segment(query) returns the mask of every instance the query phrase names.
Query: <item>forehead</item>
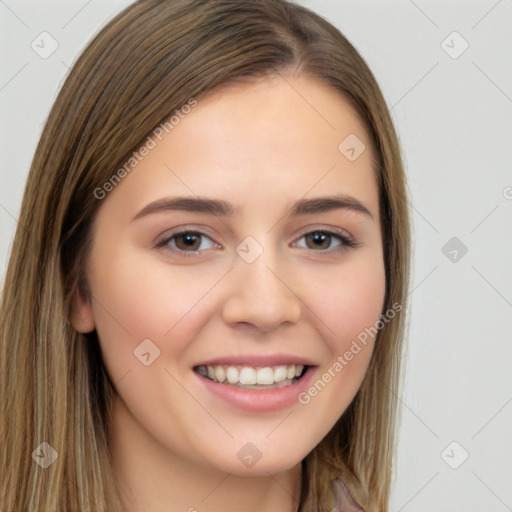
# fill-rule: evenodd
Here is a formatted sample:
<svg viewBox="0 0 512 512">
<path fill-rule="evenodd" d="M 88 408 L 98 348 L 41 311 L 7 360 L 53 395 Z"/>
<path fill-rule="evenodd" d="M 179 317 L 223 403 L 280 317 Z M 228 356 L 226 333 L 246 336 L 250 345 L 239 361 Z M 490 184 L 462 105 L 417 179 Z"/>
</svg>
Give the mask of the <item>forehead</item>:
<svg viewBox="0 0 512 512">
<path fill-rule="evenodd" d="M 315 79 L 303 76 L 274 75 L 247 82 L 228 84 L 210 94 L 200 101 L 199 108 L 190 117 L 178 137 L 196 136 L 201 139 L 198 143 L 205 147 L 212 139 L 218 149 L 231 147 L 234 158 L 238 152 L 235 148 L 262 158 L 267 156 L 293 163 L 295 155 L 302 159 L 318 161 L 319 153 L 338 156 L 339 146 L 349 135 L 355 136 L 368 147 L 370 142 L 366 128 L 350 101 L 340 92 Z M 371 151 L 367 151 L 366 157 L 372 157 Z M 262 147 L 260 143 L 265 143 L 264 152 Z"/>
<path fill-rule="evenodd" d="M 249 205 L 255 201 L 290 201 L 311 193 L 340 193 L 356 195 L 368 202 L 376 203 L 378 195 L 373 167 L 373 156 L 367 130 L 349 101 L 339 92 L 317 81 L 304 77 L 289 77 L 279 75 L 245 83 L 229 84 L 199 100 L 197 105 L 158 138 L 151 136 L 156 144 L 110 196 L 123 196 L 132 204 L 142 207 L 141 202 L 155 200 L 167 193 L 175 193 L 207 196 L 213 194 L 223 196 L 236 205 L 243 203 Z"/>
</svg>

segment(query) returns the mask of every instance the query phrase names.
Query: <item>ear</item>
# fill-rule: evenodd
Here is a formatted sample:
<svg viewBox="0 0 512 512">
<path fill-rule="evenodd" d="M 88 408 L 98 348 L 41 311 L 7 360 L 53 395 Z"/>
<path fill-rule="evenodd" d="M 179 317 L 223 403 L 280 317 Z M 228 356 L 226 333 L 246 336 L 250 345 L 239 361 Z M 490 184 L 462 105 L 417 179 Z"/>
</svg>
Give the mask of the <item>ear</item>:
<svg viewBox="0 0 512 512">
<path fill-rule="evenodd" d="M 92 332 L 95 328 L 94 320 L 91 307 L 90 300 L 86 293 L 82 290 L 80 286 L 77 286 L 72 303 L 71 319 L 70 320 L 72 325 L 75 330 L 81 333 L 87 333 Z"/>
</svg>

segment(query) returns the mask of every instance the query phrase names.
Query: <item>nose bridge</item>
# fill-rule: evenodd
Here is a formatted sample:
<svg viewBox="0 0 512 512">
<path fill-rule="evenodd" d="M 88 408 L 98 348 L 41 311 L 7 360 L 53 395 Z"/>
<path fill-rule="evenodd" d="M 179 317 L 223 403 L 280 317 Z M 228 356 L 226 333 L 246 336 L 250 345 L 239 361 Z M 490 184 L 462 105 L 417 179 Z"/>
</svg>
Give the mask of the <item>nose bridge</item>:
<svg viewBox="0 0 512 512">
<path fill-rule="evenodd" d="M 292 273 L 279 271 L 285 264 L 276 249 L 259 245 L 260 249 L 250 240 L 246 240 L 237 247 L 237 255 L 230 278 L 229 294 L 224 304 L 223 313 L 224 318 L 227 323 L 249 323 L 263 330 L 270 330 L 286 322 L 295 323 L 299 320 L 301 312 L 300 300 L 293 292 L 293 282 L 288 282 Z"/>
</svg>

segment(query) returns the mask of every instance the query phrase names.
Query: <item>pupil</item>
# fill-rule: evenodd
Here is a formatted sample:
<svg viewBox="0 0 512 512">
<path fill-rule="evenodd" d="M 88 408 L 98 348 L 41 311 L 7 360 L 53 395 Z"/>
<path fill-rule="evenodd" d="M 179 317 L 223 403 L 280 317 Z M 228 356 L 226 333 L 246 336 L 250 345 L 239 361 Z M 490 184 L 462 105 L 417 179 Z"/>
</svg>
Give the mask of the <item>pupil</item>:
<svg viewBox="0 0 512 512">
<path fill-rule="evenodd" d="M 318 232 L 308 235 L 312 240 L 316 246 L 316 247 L 313 248 L 328 248 L 330 240 L 330 235 L 324 233 Z"/>
<path fill-rule="evenodd" d="M 187 248 L 197 249 L 197 243 L 199 239 L 198 235 L 192 234 L 185 234 L 178 237 L 177 241 L 182 240 L 184 246 Z M 178 247 L 181 244 L 177 243 Z"/>
</svg>

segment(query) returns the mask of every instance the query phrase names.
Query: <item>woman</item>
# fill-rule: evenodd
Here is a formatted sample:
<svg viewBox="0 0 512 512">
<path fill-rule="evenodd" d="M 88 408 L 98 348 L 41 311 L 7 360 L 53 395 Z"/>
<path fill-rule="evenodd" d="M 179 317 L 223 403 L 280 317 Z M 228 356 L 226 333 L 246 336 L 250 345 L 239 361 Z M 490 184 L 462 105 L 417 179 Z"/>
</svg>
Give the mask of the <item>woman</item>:
<svg viewBox="0 0 512 512">
<path fill-rule="evenodd" d="M 409 228 L 405 181 L 397 138 L 379 87 L 360 55 L 334 27 L 311 11 L 283 0 L 187 0 L 171 1 L 139 0 L 115 18 L 93 40 L 73 68 L 51 112 L 34 157 L 4 285 L 1 316 L 1 444 L 10 447 L 1 454 L 1 511 L 65 511 L 255 510 L 264 511 L 384 511 L 388 509 L 408 268 Z"/>
</svg>

